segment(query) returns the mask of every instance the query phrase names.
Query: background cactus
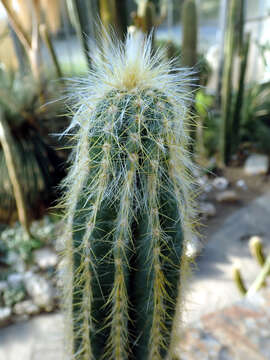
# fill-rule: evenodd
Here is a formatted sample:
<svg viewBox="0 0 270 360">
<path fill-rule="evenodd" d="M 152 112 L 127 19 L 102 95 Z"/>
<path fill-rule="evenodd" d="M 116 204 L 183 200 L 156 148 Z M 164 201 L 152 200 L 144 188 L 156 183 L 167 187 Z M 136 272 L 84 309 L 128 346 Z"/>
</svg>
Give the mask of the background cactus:
<svg viewBox="0 0 270 360">
<path fill-rule="evenodd" d="M 221 150 L 222 160 L 225 165 L 229 163 L 232 153 L 233 142 L 237 143 L 238 139 L 239 127 L 244 88 L 244 84 L 249 44 L 247 39 L 245 46 L 243 40 L 244 14 L 244 5 L 243 1 L 231 0 L 228 6 L 227 25 L 225 37 L 224 52 L 225 56 L 222 80 L 222 89 L 221 98 L 222 112 L 221 135 Z M 235 55 L 237 51 L 241 54 L 242 59 L 240 68 L 239 85 L 235 110 L 233 107 L 233 84 Z"/>
<path fill-rule="evenodd" d="M 232 152 L 236 153 L 239 146 L 240 138 L 239 134 L 240 132 L 241 118 L 241 114 L 243 106 L 245 91 L 245 86 L 246 82 L 245 81 L 248 62 L 249 51 L 250 43 L 250 35 L 248 33 L 240 50 L 240 55 L 239 76 L 238 87 L 233 111 L 232 126 Z"/>
<path fill-rule="evenodd" d="M 262 268 L 259 274 L 249 288 L 246 286 L 242 276 L 241 271 L 239 267 L 235 265 L 233 269 L 233 277 L 236 285 L 241 294 L 245 296 L 252 295 L 263 287 L 267 285 L 266 279 L 270 274 L 270 254 L 267 258 L 264 253 L 263 244 L 261 238 L 257 236 L 252 236 L 249 242 L 249 246 L 250 252 L 253 257 L 258 263 Z"/>
<path fill-rule="evenodd" d="M 125 45 L 112 43 L 106 47 L 105 53 L 97 55 L 92 59 L 93 69 L 88 79 L 79 81 L 79 87 L 74 91 L 77 103 L 72 123 L 65 133 L 70 133 L 77 129 L 71 169 L 63 187 L 67 189 L 64 204 L 66 211 L 66 223 L 64 237 L 65 278 L 64 282 L 68 335 L 67 340 L 69 359 L 136 359 L 145 360 L 164 359 L 168 353 L 172 354 L 181 310 L 186 262 L 184 254 L 186 241 L 193 235 L 194 208 L 191 188 L 193 183 L 192 168 L 187 149 L 186 118 L 187 84 L 190 80 L 185 72 L 171 73 L 171 63 L 165 61 L 163 53 L 158 52 L 151 56 L 151 38 L 144 40 L 138 35 L 127 39 Z"/>
<path fill-rule="evenodd" d="M 197 13 L 196 4 L 195 0 L 185 0 L 182 9 L 181 19 L 182 29 L 182 47 L 181 62 L 183 67 L 193 68 L 197 63 L 197 34 L 198 30 L 197 19 Z M 192 140 L 189 148 L 191 153 L 194 153 L 196 149 L 194 148 L 196 141 L 196 129 L 191 122 L 189 131 L 191 136 Z M 190 114 L 195 113 L 195 109 L 191 103 Z"/>
<path fill-rule="evenodd" d="M 185 0 L 182 9 L 181 19 L 183 35 L 182 36 L 182 65 L 188 67 L 192 67 L 196 65 L 197 61 L 197 34 L 198 30 L 197 19 L 197 15 L 196 2 L 193 0 Z"/>
<path fill-rule="evenodd" d="M 139 13 L 141 17 L 140 18 L 141 23 L 139 24 L 141 25 L 140 27 L 143 32 L 149 35 L 155 25 L 156 17 L 157 17 L 156 12 L 155 6 L 151 1 L 147 1 L 143 9 L 142 14 Z"/>
<path fill-rule="evenodd" d="M 122 40 L 124 39 L 127 29 L 127 5 L 125 1 L 113 0 L 99 0 L 99 10 L 100 18 L 105 29 L 108 32 L 114 28 L 118 37 Z"/>
</svg>

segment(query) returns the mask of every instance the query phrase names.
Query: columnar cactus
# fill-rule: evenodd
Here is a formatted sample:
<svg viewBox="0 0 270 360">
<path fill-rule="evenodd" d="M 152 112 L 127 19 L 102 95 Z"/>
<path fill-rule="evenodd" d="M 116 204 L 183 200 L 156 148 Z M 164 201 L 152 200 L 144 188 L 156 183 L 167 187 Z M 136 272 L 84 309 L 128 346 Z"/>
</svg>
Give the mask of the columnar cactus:
<svg viewBox="0 0 270 360">
<path fill-rule="evenodd" d="M 75 132 L 76 145 L 73 150 L 72 165 L 64 185 L 67 190 L 64 201 L 66 209 L 66 221 L 64 239 L 65 276 L 64 281 L 66 316 L 68 330 L 68 359 L 107 359 L 120 360 L 129 359 L 150 360 L 171 358 L 181 311 L 186 270 L 185 245 L 193 233 L 194 194 L 191 190 L 193 181 L 192 168 L 187 149 L 186 102 L 189 98 L 187 83 L 190 77 L 183 71 L 171 73 L 171 64 L 165 61 L 162 53 L 151 54 L 151 39 L 144 39 L 137 37 L 128 36 L 124 45 L 112 43 L 106 47 L 105 52 L 92 58 L 93 68 L 88 78 L 80 81 L 75 91 L 77 101 L 72 122 L 66 133 Z"/>
<path fill-rule="evenodd" d="M 263 247 L 263 243 L 260 237 L 256 236 L 252 236 L 249 242 L 250 253 L 262 268 L 259 274 L 255 280 L 249 288 L 247 288 L 243 279 L 239 266 L 234 265 L 233 270 L 233 277 L 237 287 L 240 293 L 245 296 L 252 295 L 266 285 L 266 279 L 270 274 L 270 255 L 267 257 L 265 256 Z"/>
<path fill-rule="evenodd" d="M 182 9 L 181 19 L 182 27 L 182 62 L 184 66 L 189 67 L 194 67 L 197 62 L 197 34 L 198 30 L 197 19 L 197 15 L 196 0 L 185 0 Z"/>
<path fill-rule="evenodd" d="M 228 165 L 232 154 L 232 145 L 237 145 L 237 138 L 239 131 L 239 126 L 242 102 L 244 87 L 244 81 L 246 69 L 246 65 L 248 51 L 248 44 L 247 42 L 243 48 L 243 42 L 244 10 L 244 5 L 243 0 L 231 0 L 228 5 L 227 19 L 224 49 L 224 54 L 227 54 L 224 58 L 224 64 L 222 80 L 222 89 L 221 93 L 222 111 L 221 134 L 221 154 L 224 165 Z M 233 84 L 235 55 L 237 50 L 244 53 L 243 54 L 246 59 L 243 59 L 241 64 L 239 82 L 239 91 L 237 97 L 236 107 L 233 109 Z M 234 148 L 235 152 L 238 149 Z"/>
</svg>

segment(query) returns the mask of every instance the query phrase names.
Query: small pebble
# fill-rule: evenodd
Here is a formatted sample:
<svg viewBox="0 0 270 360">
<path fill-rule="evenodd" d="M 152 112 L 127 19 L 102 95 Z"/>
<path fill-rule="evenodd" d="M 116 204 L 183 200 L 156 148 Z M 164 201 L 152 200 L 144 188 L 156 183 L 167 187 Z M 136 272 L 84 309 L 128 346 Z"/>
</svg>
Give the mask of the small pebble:
<svg viewBox="0 0 270 360">
<path fill-rule="evenodd" d="M 234 203 L 238 201 L 239 201 L 239 197 L 235 191 L 233 190 L 226 190 L 216 195 L 216 199 L 218 202 L 229 203 Z"/>
<path fill-rule="evenodd" d="M 0 309 L 0 326 L 4 326 L 6 325 L 10 322 L 11 318 L 12 311 L 10 307 L 3 307 L 1 308 Z"/>
<path fill-rule="evenodd" d="M 23 273 L 13 273 L 11 274 L 7 277 L 8 284 L 9 283 L 12 287 L 16 287 L 20 285 L 21 284 L 22 284 L 24 277 Z"/>
<path fill-rule="evenodd" d="M 34 304 L 48 312 L 53 310 L 55 306 L 55 301 L 56 293 L 55 289 L 50 282 L 40 275 L 34 274 L 31 272 L 27 272 L 25 278 L 24 284 L 27 292 L 33 301 Z"/>
<path fill-rule="evenodd" d="M 241 179 L 239 179 L 238 181 L 237 179 L 236 186 L 241 189 L 246 190 L 248 189 L 248 185 L 247 187 L 245 180 Z"/>
<path fill-rule="evenodd" d="M 40 311 L 39 307 L 30 300 L 25 300 L 14 305 L 13 310 L 13 312 L 17 315 L 34 315 L 39 313 Z"/>
<path fill-rule="evenodd" d="M 212 217 L 216 215 L 216 210 L 215 205 L 209 202 L 201 202 L 199 205 L 199 212 L 204 215 L 208 217 Z"/>
<path fill-rule="evenodd" d="M 58 261 L 57 256 L 55 252 L 49 248 L 41 248 L 43 249 L 36 250 L 34 253 L 34 259 L 36 264 L 43 270 L 45 270 L 51 267 L 55 267 Z"/>
<path fill-rule="evenodd" d="M 227 189 L 228 185 L 229 185 L 229 181 L 224 177 L 218 177 L 214 179 L 212 183 L 215 189 L 216 189 L 221 191 Z"/>
<path fill-rule="evenodd" d="M 268 170 L 269 164 L 269 159 L 267 155 L 261 154 L 251 154 L 246 160 L 244 166 L 244 170 L 247 175 L 255 175 L 266 174 Z"/>
<path fill-rule="evenodd" d="M 237 193 L 233 190 L 228 190 L 221 192 L 216 195 L 216 199 L 218 202 L 225 203 L 234 203 L 238 201 L 239 201 L 239 197 Z"/>
<path fill-rule="evenodd" d="M 186 251 L 185 255 L 189 258 L 192 259 L 196 257 L 200 254 L 203 249 L 203 243 L 202 243 L 197 236 L 193 236 L 191 240 L 187 242 Z"/>
</svg>

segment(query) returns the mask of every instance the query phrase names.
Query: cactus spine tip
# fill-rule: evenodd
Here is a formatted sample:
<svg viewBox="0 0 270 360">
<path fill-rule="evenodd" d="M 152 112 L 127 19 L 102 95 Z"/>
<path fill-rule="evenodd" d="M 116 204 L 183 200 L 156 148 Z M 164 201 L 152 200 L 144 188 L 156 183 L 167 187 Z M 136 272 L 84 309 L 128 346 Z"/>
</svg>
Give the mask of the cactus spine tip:
<svg viewBox="0 0 270 360">
<path fill-rule="evenodd" d="M 71 134 L 76 144 L 73 150 L 70 172 L 63 185 L 66 194 L 63 200 L 66 211 L 64 241 L 65 277 L 64 282 L 65 298 L 69 328 L 69 357 L 75 360 L 103 359 L 124 360 L 130 359 L 151 360 L 164 359 L 170 352 L 177 330 L 177 321 L 173 322 L 173 318 L 181 313 L 180 306 L 183 296 L 186 262 L 184 255 L 186 243 L 193 235 L 194 215 L 193 165 L 188 154 L 187 115 L 187 103 L 190 98 L 189 90 L 190 74 L 184 70 L 176 71 L 161 52 L 151 53 L 151 37 L 127 36 L 125 44 L 109 40 L 103 53 L 98 50 L 92 60 L 93 68 L 87 79 L 79 80 L 73 91 L 75 101 L 73 118 L 71 124 L 64 134 Z"/>
</svg>

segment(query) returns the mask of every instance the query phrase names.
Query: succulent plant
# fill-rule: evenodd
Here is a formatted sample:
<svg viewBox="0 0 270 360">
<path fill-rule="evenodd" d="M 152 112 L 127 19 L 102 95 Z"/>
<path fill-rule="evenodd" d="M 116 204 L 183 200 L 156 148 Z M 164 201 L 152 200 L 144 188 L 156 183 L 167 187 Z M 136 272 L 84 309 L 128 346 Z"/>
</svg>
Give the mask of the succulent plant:
<svg viewBox="0 0 270 360">
<path fill-rule="evenodd" d="M 71 137 L 75 144 L 69 174 L 64 183 L 65 228 L 62 238 L 64 245 L 64 294 L 66 313 L 67 355 L 73 359 L 141 359 L 163 359 L 167 356 L 173 357 L 174 345 L 177 340 L 187 268 L 185 253 L 186 244 L 194 233 L 194 208 L 193 165 L 188 154 L 187 115 L 187 103 L 190 98 L 189 90 L 190 74 L 184 70 L 172 69 L 172 63 L 166 61 L 162 51 L 151 54 L 151 38 L 144 38 L 140 34 L 128 36 L 124 44 L 111 40 L 102 54 L 98 50 L 92 60 L 93 67 L 87 79 L 79 80 L 72 90 L 75 102 L 72 122 L 64 134 Z"/>
<path fill-rule="evenodd" d="M 197 24 L 197 15 L 196 2 L 193 0 L 185 0 L 183 5 L 181 17 L 182 21 L 183 34 L 182 39 L 182 62 L 184 66 L 189 67 L 194 67 L 197 62 L 197 31 L 198 33 Z"/>
<path fill-rule="evenodd" d="M 58 133 L 61 126 L 63 127 L 64 117 L 60 120 L 59 113 L 63 111 L 60 102 L 55 102 L 42 107 L 40 102 L 36 85 L 32 78 L 27 76 L 23 79 L 0 69 L 0 123 L 1 127 L 0 146 L 0 219 L 2 223 L 12 223 L 17 218 L 16 209 L 17 198 L 14 194 L 14 190 L 3 145 L 4 131 L 7 136 L 7 127 L 9 135 L 7 142 L 12 150 L 11 154 L 16 168 L 17 179 L 21 186 L 26 205 L 26 210 L 29 221 L 41 215 L 44 211 L 56 198 L 56 185 L 61 181 L 65 174 L 63 162 L 59 155 L 61 153 L 53 148 L 58 145 L 52 136 L 48 136 L 48 133 Z M 44 93 L 44 98 L 48 103 L 55 99 L 55 94 L 60 88 L 46 86 L 46 93 Z"/>
<path fill-rule="evenodd" d="M 239 144 L 239 133 L 241 110 L 244 98 L 243 95 L 245 88 L 245 77 L 248 59 L 249 43 L 250 41 L 248 36 L 246 41 L 243 41 L 244 17 L 244 1 L 231 0 L 228 5 L 224 48 L 223 52 L 225 53 L 222 80 L 221 103 L 222 116 L 221 129 L 221 154 L 224 165 L 228 165 L 231 159 L 232 153 L 236 151 Z M 232 80 L 235 76 L 235 58 L 237 53 L 240 54 L 241 59 L 239 66 L 238 92 L 236 97 L 235 106 L 233 103 L 233 84 Z"/>
<path fill-rule="evenodd" d="M 236 285 L 239 291 L 243 296 L 247 296 L 254 295 L 254 293 L 258 291 L 263 287 L 267 286 L 267 281 L 265 280 L 269 277 L 270 273 L 270 254 L 266 257 L 264 252 L 262 239 L 258 236 L 251 236 L 249 243 L 249 248 L 251 255 L 257 262 L 262 268 L 256 278 L 251 285 L 247 287 L 241 273 L 239 266 L 235 265 L 233 268 L 233 277 Z"/>
</svg>

